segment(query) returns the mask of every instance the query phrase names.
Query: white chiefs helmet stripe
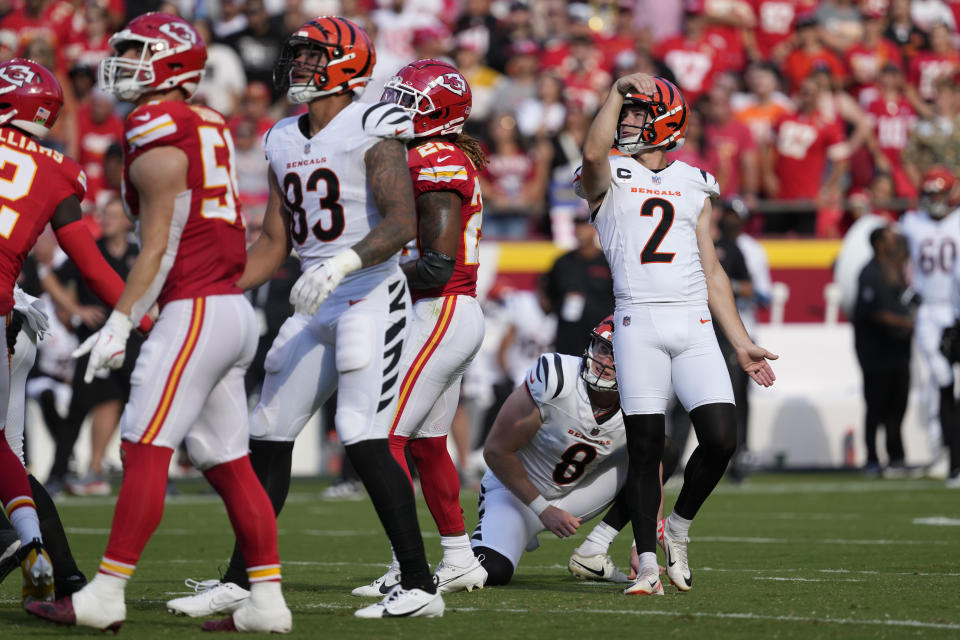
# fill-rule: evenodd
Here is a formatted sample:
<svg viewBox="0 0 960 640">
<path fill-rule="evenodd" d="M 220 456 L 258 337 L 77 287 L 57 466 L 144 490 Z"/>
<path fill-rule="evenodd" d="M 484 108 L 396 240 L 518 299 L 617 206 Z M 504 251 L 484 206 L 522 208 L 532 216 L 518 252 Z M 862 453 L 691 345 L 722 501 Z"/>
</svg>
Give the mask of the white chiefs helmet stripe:
<svg viewBox="0 0 960 640">
<path fill-rule="evenodd" d="M 126 133 L 126 138 L 128 143 L 133 146 L 142 146 L 166 136 L 171 135 L 177 132 L 177 125 L 169 113 L 156 118 L 150 118 L 148 114 L 140 114 L 147 117 L 142 125 L 129 129 Z M 134 114 L 132 117 L 135 122 L 139 122 L 141 118 Z"/>
</svg>

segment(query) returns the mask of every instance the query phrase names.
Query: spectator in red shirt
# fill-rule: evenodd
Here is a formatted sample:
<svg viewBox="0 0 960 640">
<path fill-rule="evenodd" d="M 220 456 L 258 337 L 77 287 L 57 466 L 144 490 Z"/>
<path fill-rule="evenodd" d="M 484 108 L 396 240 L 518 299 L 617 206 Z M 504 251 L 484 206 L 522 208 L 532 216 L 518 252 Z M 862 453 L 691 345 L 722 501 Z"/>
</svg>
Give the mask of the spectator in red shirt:
<svg viewBox="0 0 960 640">
<path fill-rule="evenodd" d="M 818 0 L 751 0 L 756 18 L 756 28 L 747 32 L 745 43 L 750 59 L 757 61 L 770 61 L 778 64 L 786 57 L 792 46 L 791 38 L 797 16 L 812 12 L 818 6 Z"/>
<path fill-rule="evenodd" d="M 657 48 L 656 55 L 671 71 L 684 95 L 687 104 L 695 104 L 698 98 L 712 87 L 713 76 L 717 69 L 718 59 L 718 49 L 708 41 L 706 16 L 689 10 L 693 7 L 687 6 L 685 11 L 684 34 L 663 41 Z"/>
<path fill-rule="evenodd" d="M 601 98 L 610 86 L 612 79 L 606 68 L 600 50 L 595 47 L 593 41 L 586 36 L 576 35 L 571 38 L 569 52 L 556 70 L 559 73 L 565 87 L 565 96 L 569 99 L 576 100 L 584 104 L 588 111 L 593 111 L 599 107 Z"/>
<path fill-rule="evenodd" d="M 46 0 L 25 0 L 21 5 L 0 18 L 0 29 L 9 29 L 18 34 L 21 51 L 33 40 L 41 39 L 47 42 L 56 53 L 55 66 L 47 67 L 52 71 L 61 73 L 66 71 L 66 60 L 63 48 L 70 40 L 71 31 L 70 26 L 73 15 L 73 6 L 68 2 L 57 0 L 50 2 Z"/>
<path fill-rule="evenodd" d="M 85 206 L 92 208 L 99 191 L 104 185 L 104 160 L 107 149 L 111 144 L 123 141 L 124 128 L 123 120 L 114 113 L 115 100 L 112 95 L 94 89 L 89 100 L 78 109 L 76 123 L 76 146 L 78 150 L 77 160 L 87 175 L 87 192 L 84 200 Z"/>
<path fill-rule="evenodd" d="M 276 120 L 270 112 L 272 106 L 270 89 L 263 83 L 256 81 L 249 83 L 234 116 L 230 120 L 231 131 L 241 122 L 248 120 L 254 122 L 256 136 L 260 138 L 275 124 Z"/>
<path fill-rule="evenodd" d="M 845 60 L 851 81 L 851 92 L 861 104 L 867 104 L 873 100 L 876 95 L 875 85 L 884 66 L 891 63 L 897 66 L 902 66 L 902 56 L 896 44 L 884 37 L 885 22 L 883 13 L 873 10 L 866 10 L 864 14 L 863 37 L 861 41 L 853 45 L 846 53 Z"/>
<path fill-rule="evenodd" d="M 716 156 L 709 152 L 707 140 L 704 131 L 703 116 L 698 108 L 688 109 L 687 128 L 683 145 L 670 152 L 670 157 L 674 160 L 678 160 L 699 168 L 700 168 L 714 175 L 717 169 L 713 164 Z"/>
<path fill-rule="evenodd" d="M 846 73 L 843 65 L 838 57 L 832 51 L 825 47 L 821 39 L 816 17 L 811 14 L 806 14 L 797 18 L 796 33 L 796 45 L 785 58 L 783 65 L 783 73 L 789 84 L 789 89 L 791 93 L 797 92 L 801 84 L 818 65 L 825 65 L 830 71 L 835 83 L 839 86 L 843 83 Z"/>
<path fill-rule="evenodd" d="M 521 146 L 515 121 L 510 115 L 502 115 L 493 119 L 490 126 L 491 146 L 487 153 L 488 163 L 480 175 L 481 189 L 484 200 L 484 235 L 516 239 L 523 238 L 528 232 L 531 217 L 540 215 L 545 198 L 543 176 L 535 157 Z"/>
<path fill-rule="evenodd" d="M 758 163 L 757 148 L 749 128 L 734 118 L 731 106 L 731 92 L 717 84 L 707 95 L 704 100 L 704 111 L 705 121 L 704 134 L 709 143 L 710 152 L 714 157 L 714 174 L 719 184 L 721 197 L 726 198 L 739 193 L 751 208 L 755 204 L 758 188 Z"/>
<path fill-rule="evenodd" d="M 798 231 L 804 233 L 813 233 L 815 218 L 811 215 L 814 204 L 837 198 L 839 194 L 839 181 L 846 167 L 846 157 L 843 149 L 844 133 L 838 121 L 825 122 L 819 107 L 821 92 L 816 79 L 809 77 L 802 82 L 796 97 L 797 113 L 784 115 L 775 127 L 775 143 L 768 151 L 767 160 L 762 164 L 766 192 L 776 199 L 798 201 L 797 210 L 787 213 L 768 217 L 767 232 Z M 824 177 L 829 162 L 829 173 Z"/>
<path fill-rule="evenodd" d="M 932 101 L 935 97 L 935 84 L 941 78 L 952 78 L 960 72 L 960 55 L 951 44 L 951 33 L 946 25 L 939 23 L 932 27 L 929 33 L 930 51 L 921 51 L 911 58 L 908 73 L 908 79 L 913 86 L 917 88 L 923 99 Z"/>
<path fill-rule="evenodd" d="M 877 98 L 868 105 L 866 110 L 872 124 L 878 148 L 887 160 L 897 196 L 904 198 L 915 198 L 918 193 L 903 168 L 902 154 L 907 145 L 910 132 L 917 120 L 917 106 L 925 113 L 930 112 L 928 108 L 909 86 L 905 92 L 903 73 L 897 65 L 891 62 L 886 64 L 881 71 L 877 88 Z"/>
</svg>

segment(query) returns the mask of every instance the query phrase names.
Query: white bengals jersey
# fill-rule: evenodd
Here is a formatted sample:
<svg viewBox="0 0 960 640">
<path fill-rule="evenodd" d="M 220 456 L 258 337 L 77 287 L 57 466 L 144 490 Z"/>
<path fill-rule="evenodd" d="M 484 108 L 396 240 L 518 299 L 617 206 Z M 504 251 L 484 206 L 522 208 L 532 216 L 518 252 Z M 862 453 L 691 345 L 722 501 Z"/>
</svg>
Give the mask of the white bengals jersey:
<svg viewBox="0 0 960 640">
<path fill-rule="evenodd" d="M 382 219 L 368 187 L 365 159 L 366 152 L 383 138 L 395 138 L 405 142 L 413 138 L 413 125 L 410 116 L 399 106 L 387 103 L 369 104 L 353 102 L 336 115 L 332 121 L 312 138 L 306 136 L 300 122 L 306 115 L 282 119 L 265 134 L 263 144 L 267 159 L 278 181 L 290 219 L 290 236 L 304 269 L 327 260 L 363 239 Z M 381 281 L 397 268 L 398 258 L 393 256 L 384 262 L 360 270 L 346 277 L 337 291 L 350 291 L 352 283 Z"/>
<path fill-rule="evenodd" d="M 900 232 L 906 237 L 909 247 L 913 270 L 912 287 L 919 293 L 924 304 L 950 304 L 952 300 L 954 273 L 960 247 L 960 209 L 938 220 L 923 211 L 908 211 L 900 221 Z"/>
<path fill-rule="evenodd" d="M 696 235 L 697 222 L 705 200 L 720 196 L 716 179 L 707 172 L 676 160 L 658 172 L 650 170 L 631 157 L 620 154 L 610 156 L 611 182 L 608 190 L 592 219 L 614 278 L 614 294 L 618 304 L 686 302 L 707 302 L 706 282 L 702 270 Z"/>
<path fill-rule="evenodd" d="M 553 353 L 542 355 L 527 373 L 525 384 L 532 398 L 540 410 L 543 424 L 533 438 L 517 452 L 530 480 L 547 500 L 553 500 L 564 496 L 579 484 L 590 479 L 595 470 L 601 467 L 600 463 L 626 444 L 626 436 L 622 414 L 619 410 L 600 422 L 594 417 L 585 382 L 580 376 L 582 357 Z"/>
</svg>

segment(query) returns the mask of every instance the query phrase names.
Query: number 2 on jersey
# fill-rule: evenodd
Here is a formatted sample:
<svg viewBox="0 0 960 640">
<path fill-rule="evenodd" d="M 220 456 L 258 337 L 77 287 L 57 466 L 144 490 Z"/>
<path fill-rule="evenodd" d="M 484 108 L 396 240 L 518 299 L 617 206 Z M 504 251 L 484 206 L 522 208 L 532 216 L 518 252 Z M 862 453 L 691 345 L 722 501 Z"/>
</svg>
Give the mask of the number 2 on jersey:
<svg viewBox="0 0 960 640">
<path fill-rule="evenodd" d="M 640 212 L 640 216 L 653 216 L 656 209 L 660 209 L 662 218 L 645 245 L 641 253 L 641 264 L 654 263 L 671 263 L 676 253 L 662 253 L 657 250 L 671 227 L 674 219 L 675 209 L 670 202 L 662 198 L 653 197 L 643 201 Z"/>
<path fill-rule="evenodd" d="M 7 166 L 13 166 L 13 171 L 10 177 L 0 177 L 0 198 L 10 202 L 14 202 L 28 195 L 37 171 L 37 165 L 33 158 L 27 154 L 16 151 L 5 146 L 0 146 L 0 175 L 7 174 Z M 19 212 L 4 205 L 0 209 L 0 236 L 9 239 L 20 216 Z"/>
</svg>

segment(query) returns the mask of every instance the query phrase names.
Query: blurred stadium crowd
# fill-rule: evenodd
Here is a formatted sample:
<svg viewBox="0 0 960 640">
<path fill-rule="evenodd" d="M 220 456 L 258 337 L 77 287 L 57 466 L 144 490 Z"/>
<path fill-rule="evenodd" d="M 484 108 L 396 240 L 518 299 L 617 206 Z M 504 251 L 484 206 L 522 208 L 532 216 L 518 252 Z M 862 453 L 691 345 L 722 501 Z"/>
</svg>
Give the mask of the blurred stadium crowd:
<svg viewBox="0 0 960 640">
<path fill-rule="evenodd" d="M 374 79 L 360 99 L 376 102 L 386 81 L 408 61 L 428 57 L 452 60 L 471 84 L 474 106 L 465 130 L 480 140 L 490 160 L 482 175 L 485 240 L 550 239 L 567 248 L 580 247 L 584 274 L 596 258 L 592 230 L 583 223 L 584 203 L 573 194 L 572 180 L 586 131 L 613 78 L 636 70 L 664 76 L 680 86 L 691 109 L 685 145 L 671 155 L 713 173 L 743 235 L 840 238 L 859 217 L 892 221 L 916 203 L 922 174 L 936 164 L 960 174 L 960 34 L 960 1 L 946 0 L 569 0 L 82 0 L 0 0 L 0 61 L 23 55 L 54 69 L 65 90 L 66 106 L 47 142 L 79 161 L 89 177 L 84 217 L 121 274 L 136 255 L 125 239 L 130 230 L 117 200 L 122 172 L 123 106 L 97 88 L 97 65 L 109 53 L 108 36 L 134 16 L 157 9 L 190 18 L 207 43 L 207 71 L 195 98 L 228 116 L 234 138 L 242 203 L 251 240 L 258 233 L 269 188 L 261 137 L 278 119 L 301 110 L 273 88 L 272 67 L 287 36 L 312 16 L 335 13 L 356 21 L 374 37 L 377 56 Z M 58 448 L 50 480 L 63 484 L 81 420 L 89 413 L 94 422 L 90 474 L 78 484 L 78 493 L 110 491 L 101 473 L 103 453 L 127 393 L 123 378 L 80 394 L 70 353 L 78 340 L 102 324 L 105 311 L 80 290 L 70 295 L 59 286 L 76 279 L 51 237 L 42 237 L 25 271 L 24 289 L 39 294 L 41 284 L 57 303 L 48 313 L 58 319 L 44 343 L 31 387 Z M 512 386 L 511 375 L 551 345 L 558 316 L 558 350 L 569 297 L 546 286 L 541 292 L 491 292 L 485 348 L 467 379 L 454 432 L 469 433 L 487 407 Z M 285 296 L 300 270 L 292 258 L 271 284 L 251 294 L 263 322 L 262 350 L 248 377 L 248 391 L 255 396 L 265 349 L 286 313 Z M 750 269 L 752 297 L 769 298 L 769 275 L 764 258 L 760 278 Z M 469 454 L 477 433 L 457 439 L 461 461 Z M 611 304 L 608 276 L 597 294 Z M 585 307 L 605 316 L 607 306 L 590 302 Z M 847 279 L 854 290 L 859 269 Z"/>
<path fill-rule="evenodd" d="M 0 0 L 0 59 L 24 54 L 56 70 L 68 94 L 68 105 L 52 135 L 53 142 L 84 166 L 91 184 L 86 205 L 92 215 L 107 201 L 120 176 L 121 107 L 96 89 L 96 64 L 108 52 L 107 37 L 127 20 L 149 10 L 171 11 L 192 20 L 208 43 L 208 69 L 197 98 L 230 117 L 239 157 L 239 179 L 247 215 L 255 216 L 268 191 L 259 137 L 278 119 L 293 112 L 289 103 L 272 88 L 272 67 L 284 38 L 305 20 L 320 14 L 338 14 L 355 20 L 374 36 L 377 54 L 375 80 L 361 99 L 375 101 L 384 82 L 401 66 L 419 57 L 452 59 L 472 85 L 475 105 L 467 129 L 484 144 L 491 161 L 484 174 L 485 238 L 567 237 L 578 205 L 570 184 L 586 129 L 613 76 L 643 70 L 675 80 L 693 109 L 685 146 L 675 156 L 715 173 L 725 197 L 739 195 L 752 212 L 749 233 L 839 237 L 863 211 L 879 211 L 892 218 L 915 200 L 921 174 L 934 163 L 960 170 L 960 98 L 958 94 L 960 1 L 942 0 L 604 0 L 585 3 L 553 0 L 179 0 L 145 2 L 113 0 Z"/>
</svg>

